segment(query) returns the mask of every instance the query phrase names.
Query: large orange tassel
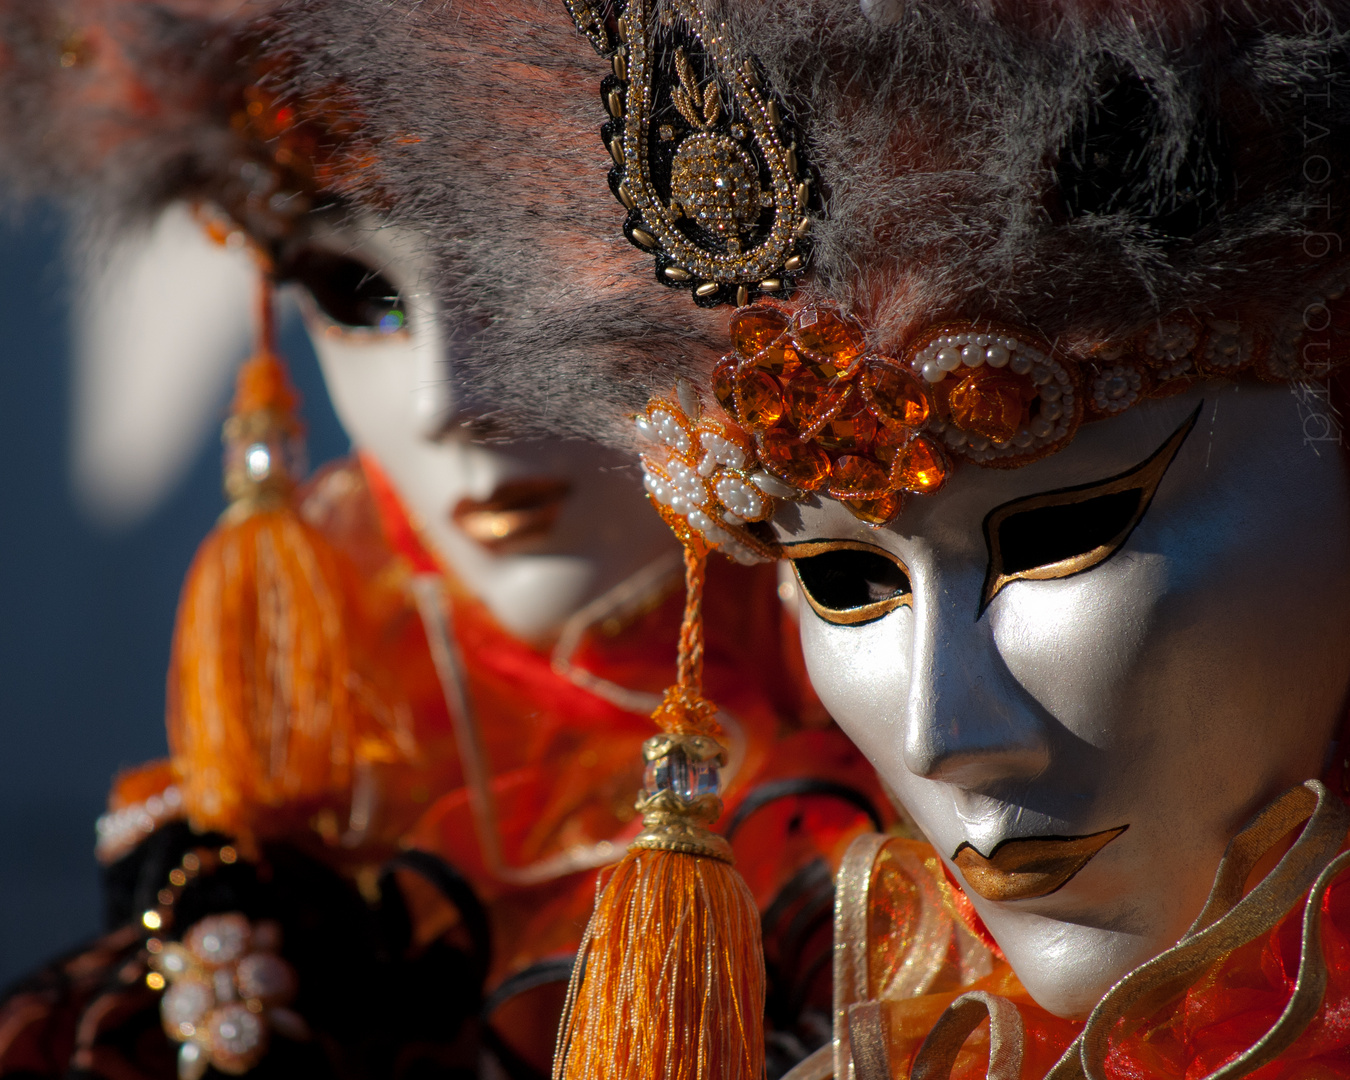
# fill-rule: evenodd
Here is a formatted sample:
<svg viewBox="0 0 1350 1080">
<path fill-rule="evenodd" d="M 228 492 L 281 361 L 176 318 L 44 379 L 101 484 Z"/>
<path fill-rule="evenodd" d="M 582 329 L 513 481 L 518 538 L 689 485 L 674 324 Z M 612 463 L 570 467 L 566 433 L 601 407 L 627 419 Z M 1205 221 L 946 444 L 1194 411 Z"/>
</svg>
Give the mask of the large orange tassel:
<svg viewBox="0 0 1350 1080">
<path fill-rule="evenodd" d="M 732 863 L 729 845 L 706 827 L 721 814 L 717 767 L 725 761 L 713 706 L 700 694 L 703 644 L 702 605 L 706 550 L 694 539 L 685 548 L 687 599 L 680 643 L 678 679 L 653 717 L 663 733 L 644 744 L 648 780 L 638 803 L 646 827 L 604 884 L 578 954 L 555 1059 L 553 1080 L 761 1080 L 765 1066 L 763 1018 L 765 979 L 759 915 L 752 895 Z"/>
<path fill-rule="evenodd" d="M 167 724 L 171 752 L 190 819 L 198 829 L 221 829 L 249 847 L 263 833 L 293 833 L 325 809 L 344 805 L 350 792 L 354 747 L 347 604 L 349 571 L 322 535 L 297 514 L 292 494 L 304 471 L 302 427 L 296 415 L 298 398 L 275 351 L 271 281 L 261 287 L 260 348 L 240 370 L 231 415 L 224 426 L 225 488 L 231 503 L 198 551 L 182 588 L 173 641 L 168 686 Z"/>
</svg>

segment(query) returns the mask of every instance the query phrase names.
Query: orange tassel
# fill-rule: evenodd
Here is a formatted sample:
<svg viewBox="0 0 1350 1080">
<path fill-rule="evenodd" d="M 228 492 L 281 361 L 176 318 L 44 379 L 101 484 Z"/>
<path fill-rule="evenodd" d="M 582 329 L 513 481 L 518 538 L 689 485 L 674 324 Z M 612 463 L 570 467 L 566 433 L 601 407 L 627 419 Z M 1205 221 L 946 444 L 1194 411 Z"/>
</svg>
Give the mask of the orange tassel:
<svg viewBox="0 0 1350 1080">
<path fill-rule="evenodd" d="M 347 607 L 350 572 L 326 539 L 298 515 L 292 500 L 303 454 L 296 394 L 272 345 L 271 282 L 262 285 L 261 348 L 240 370 L 231 415 L 224 428 L 226 491 L 232 502 L 197 552 L 182 589 L 173 641 L 168 686 L 167 723 L 171 752 L 190 819 L 196 828 L 221 830 L 250 847 L 262 831 L 276 834 L 306 827 L 315 813 L 349 798 L 354 751 Z"/>
<path fill-rule="evenodd" d="M 666 732 L 643 746 L 648 763 L 647 789 L 637 804 L 647 826 L 603 885 L 578 955 L 554 1063 L 553 1080 L 761 1080 L 765 1066 L 763 1017 L 765 980 L 759 913 L 750 892 L 731 862 L 730 846 L 706 827 L 721 814 L 721 801 L 716 792 L 716 768 L 724 759 L 712 705 L 701 697 L 702 601 L 706 553 L 695 541 L 685 548 L 687 599 L 680 643 L 679 678 L 652 719 Z"/>
</svg>

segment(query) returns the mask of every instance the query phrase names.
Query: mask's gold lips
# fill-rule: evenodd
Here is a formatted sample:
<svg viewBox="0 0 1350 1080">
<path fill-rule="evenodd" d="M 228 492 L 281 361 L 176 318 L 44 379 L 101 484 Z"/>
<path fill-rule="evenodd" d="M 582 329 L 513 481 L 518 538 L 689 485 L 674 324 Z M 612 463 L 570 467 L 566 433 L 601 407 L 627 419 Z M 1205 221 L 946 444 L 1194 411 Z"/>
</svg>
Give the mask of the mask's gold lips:
<svg viewBox="0 0 1350 1080">
<path fill-rule="evenodd" d="M 961 843 L 952 859 L 971 889 L 986 900 L 1003 901 L 1038 898 L 1051 894 L 1066 884 L 1100 851 L 1129 827 L 1120 827 L 1080 837 L 1041 837 L 1011 838 L 997 845 L 992 855 L 986 857 L 968 843 Z"/>
<path fill-rule="evenodd" d="M 463 533 L 487 549 L 497 551 L 525 545 L 546 535 L 556 523 L 563 503 L 570 491 L 570 484 L 565 480 L 554 478 L 531 478 L 506 481 L 498 485 L 488 498 L 482 500 L 464 499 L 457 504 L 451 514 L 452 521 Z"/>
</svg>

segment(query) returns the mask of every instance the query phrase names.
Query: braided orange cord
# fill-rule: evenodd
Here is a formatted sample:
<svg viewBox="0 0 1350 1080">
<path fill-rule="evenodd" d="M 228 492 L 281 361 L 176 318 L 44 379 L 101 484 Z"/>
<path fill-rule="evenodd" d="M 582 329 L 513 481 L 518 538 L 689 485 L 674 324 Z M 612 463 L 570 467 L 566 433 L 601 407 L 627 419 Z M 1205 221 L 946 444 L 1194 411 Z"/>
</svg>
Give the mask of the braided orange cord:
<svg viewBox="0 0 1350 1080">
<path fill-rule="evenodd" d="M 684 550 L 686 601 L 678 644 L 677 679 L 678 685 L 690 692 L 692 696 L 701 697 L 704 649 L 704 632 L 702 612 L 704 587 L 706 579 L 706 553 L 700 545 L 686 544 Z"/>
<path fill-rule="evenodd" d="M 662 703 L 652 716 L 653 722 L 663 731 L 672 734 L 700 734 L 718 738 L 723 732 L 716 720 L 716 708 L 702 696 L 702 682 L 704 651 L 703 601 L 707 548 L 694 541 L 685 545 L 684 553 L 686 588 L 686 602 L 678 644 L 676 683 L 666 689 Z"/>
</svg>

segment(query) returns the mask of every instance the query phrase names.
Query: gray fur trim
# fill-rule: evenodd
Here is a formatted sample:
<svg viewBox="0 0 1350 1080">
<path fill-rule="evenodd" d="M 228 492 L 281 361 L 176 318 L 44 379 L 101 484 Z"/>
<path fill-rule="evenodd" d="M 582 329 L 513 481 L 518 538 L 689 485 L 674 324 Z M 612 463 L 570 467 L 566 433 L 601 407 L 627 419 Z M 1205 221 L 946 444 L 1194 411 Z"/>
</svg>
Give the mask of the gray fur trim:
<svg viewBox="0 0 1350 1080">
<path fill-rule="evenodd" d="M 998 318 L 1032 327 L 1055 341 L 1088 344 L 1138 330 L 1172 311 L 1239 311 L 1250 320 L 1285 319 L 1339 267 L 1304 253 L 1308 233 L 1321 233 L 1338 250 L 1350 202 L 1350 3 L 1057 3 L 1030 5 L 953 0 L 872 0 L 867 14 L 852 0 L 726 4 L 733 37 L 754 54 L 798 121 L 827 199 L 803 296 L 837 303 L 870 326 L 876 347 L 895 350 L 918 325 L 952 315 Z M 387 147 L 381 180 L 396 194 L 390 216 L 429 235 L 438 254 L 443 297 L 459 321 L 479 327 L 462 362 L 487 398 L 509 402 L 543 429 L 623 439 L 621 417 L 681 374 L 703 383 L 725 343 L 726 312 L 704 312 L 653 282 L 650 261 L 620 238 L 621 210 L 606 190 L 598 84 L 606 68 L 570 26 L 558 0 L 524 0 L 498 5 L 421 0 L 325 0 L 294 6 L 286 17 L 317 78 L 340 76 L 353 86 Z M 1144 116 L 1122 197 L 1102 196 L 1099 158 L 1117 174 L 1103 102 Z M 1224 196 L 1215 213 L 1204 213 L 1207 188 Z M 1060 178 L 1076 183 L 1066 207 Z"/>
</svg>

